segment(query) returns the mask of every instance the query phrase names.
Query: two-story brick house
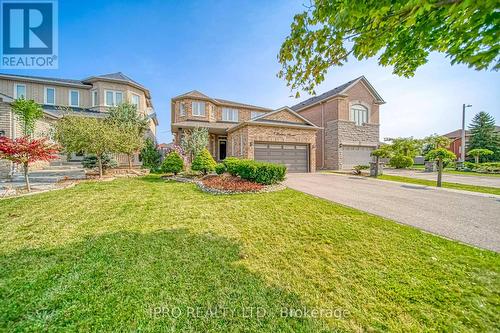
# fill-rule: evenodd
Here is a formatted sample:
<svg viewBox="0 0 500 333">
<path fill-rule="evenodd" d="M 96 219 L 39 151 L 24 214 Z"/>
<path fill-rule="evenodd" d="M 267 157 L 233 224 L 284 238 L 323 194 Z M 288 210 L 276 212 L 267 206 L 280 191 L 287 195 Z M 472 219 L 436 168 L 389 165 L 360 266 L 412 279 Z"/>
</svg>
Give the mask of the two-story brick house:
<svg viewBox="0 0 500 333">
<path fill-rule="evenodd" d="M 316 155 L 317 160 L 316 165 L 318 169 L 350 169 L 356 165 L 367 165 L 372 159 L 370 152 L 379 145 L 379 105 L 386 103 L 365 77 L 361 76 L 322 94 L 308 99 L 291 107 L 295 111 L 319 127 L 316 137 L 316 144 L 317 148 Z"/>
<path fill-rule="evenodd" d="M 307 172 L 315 169 L 316 156 L 315 138 L 318 127 L 313 124 L 287 107 L 276 110 L 210 97 L 197 91 L 191 92 L 172 98 L 171 105 L 172 132 L 174 136 L 174 142 L 180 144 L 185 131 L 198 127 L 207 128 L 209 132 L 209 143 L 207 147 L 215 159 L 220 161 L 229 156 L 281 163 L 286 164 L 290 171 L 301 172 Z"/>
<path fill-rule="evenodd" d="M 54 122 L 61 118 L 65 112 L 71 112 L 77 115 L 89 117 L 106 117 L 108 108 L 126 101 L 136 105 L 139 112 L 149 119 L 149 131 L 146 135 L 154 139 L 156 135 L 157 118 L 153 108 L 150 92 L 143 86 L 122 73 L 113 73 L 104 75 L 94 76 L 81 80 L 64 79 L 7 74 L 0 74 L 0 135 L 15 138 L 21 135 L 20 127 L 11 109 L 11 104 L 13 100 L 22 96 L 27 99 L 31 99 L 42 106 L 44 117 L 36 123 L 35 133 L 36 137 L 49 135 Z M 12 171 L 12 165 L 6 161 L 0 161 L 0 175 L 4 176 Z M 119 162 L 126 163 L 124 156 Z"/>
<path fill-rule="evenodd" d="M 193 91 L 173 98 L 171 102 L 172 131 L 175 143 L 180 143 L 183 133 L 187 130 L 197 127 L 208 128 L 210 134 L 208 149 L 216 160 L 222 160 L 227 156 L 232 156 L 286 164 L 291 172 L 310 172 L 319 169 L 347 169 L 359 164 L 367 165 L 372 159 L 369 153 L 379 145 L 379 105 L 385 103 L 366 78 L 362 76 L 320 95 L 306 100 L 291 107 L 284 107 L 276 110 L 209 97 L 197 91 Z"/>
</svg>

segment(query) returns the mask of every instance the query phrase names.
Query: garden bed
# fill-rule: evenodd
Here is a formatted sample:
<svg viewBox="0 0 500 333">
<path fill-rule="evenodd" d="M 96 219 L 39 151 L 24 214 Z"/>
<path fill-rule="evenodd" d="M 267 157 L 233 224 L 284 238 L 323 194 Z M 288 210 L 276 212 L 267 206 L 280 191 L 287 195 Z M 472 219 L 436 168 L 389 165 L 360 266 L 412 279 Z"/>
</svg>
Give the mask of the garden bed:
<svg viewBox="0 0 500 333">
<path fill-rule="evenodd" d="M 267 185 L 260 184 L 243 179 L 239 177 L 226 174 L 221 175 L 210 175 L 198 178 L 190 177 L 185 177 L 181 175 L 175 176 L 167 176 L 162 178 L 164 179 L 187 183 L 195 183 L 202 191 L 213 194 L 235 194 L 248 193 L 271 192 L 277 191 L 285 189 L 285 186 L 281 184 Z"/>
</svg>

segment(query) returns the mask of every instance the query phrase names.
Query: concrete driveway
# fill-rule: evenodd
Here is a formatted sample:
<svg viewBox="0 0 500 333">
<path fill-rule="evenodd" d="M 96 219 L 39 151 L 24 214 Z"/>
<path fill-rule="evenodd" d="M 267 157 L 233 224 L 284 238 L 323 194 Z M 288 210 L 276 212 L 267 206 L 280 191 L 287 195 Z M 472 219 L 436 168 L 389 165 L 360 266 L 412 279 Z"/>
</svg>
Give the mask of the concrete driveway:
<svg viewBox="0 0 500 333">
<path fill-rule="evenodd" d="M 331 174 L 312 173 L 308 174 L 287 174 L 286 185 L 294 189 L 364 211 L 377 215 L 439 235 L 500 253 L 500 197 L 480 193 L 474 194 L 409 184 L 378 180 L 365 177 L 361 177 Z"/>
<path fill-rule="evenodd" d="M 445 173 L 443 175 L 443 181 L 445 182 L 465 184 L 481 186 L 492 187 L 500 187 L 500 177 L 490 176 L 486 176 L 478 174 L 465 175 Z M 426 172 L 418 170 L 392 169 L 384 169 L 384 173 L 388 175 L 394 175 L 414 178 L 430 180 L 437 181 L 437 172 Z"/>
</svg>

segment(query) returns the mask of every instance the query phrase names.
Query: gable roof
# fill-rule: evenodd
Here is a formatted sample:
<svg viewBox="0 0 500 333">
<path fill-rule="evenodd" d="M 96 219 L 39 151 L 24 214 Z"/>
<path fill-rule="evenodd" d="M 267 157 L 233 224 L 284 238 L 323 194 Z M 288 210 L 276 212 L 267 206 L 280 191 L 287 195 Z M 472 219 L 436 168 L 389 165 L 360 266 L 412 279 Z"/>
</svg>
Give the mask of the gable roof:
<svg viewBox="0 0 500 333">
<path fill-rule="evenodd" d="M 295 111 L 299 111 L 305 108 L 313 105 L 336 96 L 344 94 L 347 90 L 359 82 L 363 82 L 373 96 L 374 96 L 378 103 L 382 104 L 386 102 L 382 98 L 369 82 L 364 76 L 359 76 L 361 77 L 356 78 L 330 90 L 320 95 L 312 97 L 291 107 L 291 109 Z"/>
<path fill-rule="evenodd" d="M 442 135 L 449 138 L 451 139 L 460 138 L 461 138 L 462 129 L 458 129 L 451 132 Z M 495 132 L 499 132 L 500 134 L 500 126 L 496 126 L 495 124 Z M 465 132 L 466 136 L 470 136 L 470 130 L 465 130 Z"/>
<path fill-rule="evenodd" d="M 83 80 L 82 82 L 88 83 L 100 80 L 104 80 L 123 83 L 127 83 L 140 89 L 146 92 L 147 97 L 149 97 L 149 90 L 147 89 L 142 85 L 121 72 L 115 72 L 117 73 L 112 73 L 94 76 L 89 77 Z"/>
<path fill-rule="evenodd" d="M 257 109 L 267 111 L 271 111 L 271 109 L 259 106 L 243 103 L 228 100 L 217 98 L 212 98 L 201 92 L 197 90 L 192 90 L 192 91 L 176 96 L 172 98 L 172 102 L 178 99 L 188 97 L 198 98 L 207 100 L 217 105 L 233 106 L 253 109 Z"/>
<path fill-rule="evenodd" d="M 21 79 L 34 82 L 49 82 L 62 84 L 67 85 L 72 85 L 83 86 L 86 88 L 90 88 L 91 86 L 90 84 L 86 83 L 81 80 L 67 79 L 48 77 L 34 76 L 28 75 L 6 74 L 0 73 L 0 78 L 8 79 L 12 80 Z"/>
<path fill-rule="evenodd" d="M 313 129 L 315 130 L 320 128 L 287 106 L 285 106 L 270 112 L 240 123 L 228 129 L 228 132 L 231 132 L 241 127 L 248 125 L 264 125 L 271 126 L 288 127 L 292 127 L 306 129 Z M 283 111 L 288 112 L 297 118 L 303 121 L 303 123 L 298 123 L 289 121 L 277 120 L 265 119 L 269 116 Z"/>
</svg>

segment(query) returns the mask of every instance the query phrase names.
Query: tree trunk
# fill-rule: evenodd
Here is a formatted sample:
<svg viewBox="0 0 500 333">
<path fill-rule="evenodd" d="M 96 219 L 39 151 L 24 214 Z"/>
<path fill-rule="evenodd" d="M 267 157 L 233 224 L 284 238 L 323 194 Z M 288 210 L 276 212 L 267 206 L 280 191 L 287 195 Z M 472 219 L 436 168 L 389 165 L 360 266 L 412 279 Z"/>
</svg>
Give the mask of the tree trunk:
<svg viewBox="0 0 500 333">
<path fill-rule="evenodd" d="M 374 178 L 377 178 L 378 177 L 379 169 L 379 156 L 376 156 L 376 158 L 375 173 Z"/>
<path fill-rule="evenodd" d="M 24 169 L 24 173 L 25 181 L 27 189 L 28 192 L 32 191 L 31 190 L 29 178 L 28 171 L 28 163 L 24 163 L 23 165 Z"/>
<path fill-rule="evenodd" d="M 99 173 L 99 178 L 102 178 L 103 174 L 102 165 L 102 156 L 101 154 L 97 154 L 98 165 Z"/>
<path fill-rule="evenodd" d="M 442 177 L 443 163 L 442 159 L 439 159 L 438 162 L 438 174 L 437 183 L 437 187 L 442 187 Z"/>
<path fill-rule="evenodd" d="M 130 171 L 132 168 L 132 154 L 127 154 L 128 160 L 128 167 Z"/>
<path fill-rule="evenodd" d="M 478 164 L 479 162 L 479 156 L 474 156 L 475 162 L 475 164 Z"/>
</svg>

